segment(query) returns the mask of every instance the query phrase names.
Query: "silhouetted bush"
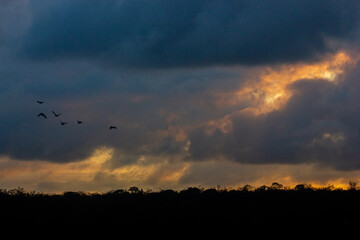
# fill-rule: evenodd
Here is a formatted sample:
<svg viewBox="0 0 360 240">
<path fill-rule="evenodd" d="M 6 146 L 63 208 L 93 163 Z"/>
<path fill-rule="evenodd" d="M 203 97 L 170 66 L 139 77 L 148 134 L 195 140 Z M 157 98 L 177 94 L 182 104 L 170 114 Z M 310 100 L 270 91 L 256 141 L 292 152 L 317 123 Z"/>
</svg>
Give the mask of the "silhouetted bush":
<svg viewBox="0 0 360 240">
<path fill-rule="evenodd" d="M 203 191 L 203 194 L 206 196 L 214 196 L 218 194 L 218 191 L 216 189 L 210 188 L 211 189 L 207 189 Z"/>
<path fill-rule="evenodd" d="M 295 190 L 298 191 L 309 191 L 314 190 L 312 186 L 309 184 L 299 184 L 295 186 Z"/>
<path fill-rule="evenodd" d="M 352 191 L 357 190 L 357 183 L 352 181 L 349 181 L 348 186 L 349 184 L 348 189 L 348 190 Z"/>
<path fill-rule="evenodd" d="M 281 184 L 277 182 L 276 182 L 272 183 L 272 185 L 268 188 L 271 190 L 283 190 L 284 188 L 285 187 Z"/>
<path fill-rule="evenodd" d="M 164 197 L 172 197 L 177 195 L 178 193 L 175 191 L 171 189 L 166 189 L 168 190 L 162 190 L 160 191 L 160 195 Z"/>
<path fill-rule="evenodd" d="M 116 190 L 112 190 L 106 193 L 108 195 L 120 195 L 128 193 L 126 190 L 122 189 L 118 189 Z"/>
<path fill-rule="evenodd" d="M 246 192 L 254 190 L 254 187 L 250 185 L 246 184 L 248 185 L 246 185 L 241 188 L 238 189 L 241 191 L 245 191 Z"/>
<path fill-rule="evenodd" d="M 128 191 L 133 194 L 138 194 L 143 193 L 143 192 L 142 188 L 141 191 L 138 187 L 132 186 L 134 187 L 130 187 Z"/>
<path fill-rule="evenodd" d="M 190 187 L 185 190 L 180 191 L 180 194 L 186 196 L 198 196 L 202 191 L 201 189 L 194 187 Z"/>
<path fill-rule="evenodd" d="M 263 185 L 255 189 L 256 192 L 263 192 L 269 190 L 269 187 L 265 185 Z"/>
<path fill-rule="evenodd" d="M 10 195 L 23 196 L 27 195 L 27 194 L 24 188 L 18 187 L 18 188 L 9 190 L 6 192 Z"/>
<path fill-rule="evenodd" d="M 68 192 L 64 192 L 63 195 L 65 197 L 79 197 L 88 195 L 86 193 L 81 191 L 82 192 L 66 191 Z"/>
</svg>

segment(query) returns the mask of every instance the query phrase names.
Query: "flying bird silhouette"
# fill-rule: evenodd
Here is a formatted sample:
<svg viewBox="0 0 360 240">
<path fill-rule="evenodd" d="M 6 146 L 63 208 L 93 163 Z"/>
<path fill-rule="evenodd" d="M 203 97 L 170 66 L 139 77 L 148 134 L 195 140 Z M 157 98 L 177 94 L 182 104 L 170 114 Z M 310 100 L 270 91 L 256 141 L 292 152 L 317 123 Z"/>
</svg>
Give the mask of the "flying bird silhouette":
<svg viewBox="0 0 360 240">
<path fill-rule="evenodd" d="M 43 104 L 44 102 L 45 101 L 41 101 L 37 100 L 38 105 L 39 104 Z"/>
<path fill-rule="evenodd" d="M 69 123 L 67 122 L 60 121 L 61 125 L 65 125 Z"/>
<path fill-rule="evenodd" d="M 78 124 L 83 124 L 85 122 L 78 120 L 77 121 Z"/>
<path fill-rule="evenodd" d="M 53 113 L 55 117 L 59 117 L 61 114 L 62 113 L 56 114 L 53 110 L 52 113 Z"/>
<path fill-rule="evenodd" d="M 109 130 L 110 129 L 111 130 L 113 129 L 117 130 L 117 127 L 115 126 L 110 126 Z"/>
<path fill-rule="evenodd" d="M 38 114 L 37 117 L 42 117 L 47 118 L 47 116 L 43 113 L 42 112 Z"/>
</svg>

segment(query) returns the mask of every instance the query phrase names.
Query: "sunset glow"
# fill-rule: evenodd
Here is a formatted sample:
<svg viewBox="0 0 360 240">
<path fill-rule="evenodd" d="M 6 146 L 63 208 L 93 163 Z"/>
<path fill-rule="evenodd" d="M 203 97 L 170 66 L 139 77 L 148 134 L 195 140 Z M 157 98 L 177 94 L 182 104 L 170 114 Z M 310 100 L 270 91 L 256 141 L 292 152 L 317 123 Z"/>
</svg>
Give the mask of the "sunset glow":
<svg viewBox="0 0 360 240">
<path fill-rule="evenodd" d="M 264 70 L 260 70 L 261 72 L 259 78 L 251 82 L 236 93 L 239 99 L 243 99 L 249 97 L 254 104 L 254 107 L 261 113 L 266 113 L 271 111 L 280 109 L 288 101 L 291 96 L 291 91 L 287 88 L 290 84 L 302 79 L 323 79 L 334 83 L 335 84 L 339 81 L 341 81 L 345 70 L 355 66 L 359 59 L 359 57 L 352 57 L 344 52 L 340 52 L 324 60 L 316 63 L 306 64 L 302 63 L 290 65 L 282 65 L 275 68 L 268 67 Z"/>
</svg>

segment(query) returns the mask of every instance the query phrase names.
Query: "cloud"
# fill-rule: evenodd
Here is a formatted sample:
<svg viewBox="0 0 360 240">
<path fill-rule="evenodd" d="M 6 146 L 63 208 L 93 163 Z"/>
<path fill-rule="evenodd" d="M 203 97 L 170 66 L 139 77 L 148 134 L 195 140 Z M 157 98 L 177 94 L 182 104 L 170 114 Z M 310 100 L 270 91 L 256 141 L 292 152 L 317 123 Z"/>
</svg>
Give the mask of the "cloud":
<svg viewBox="0 0 360 240">
<path fill-rule="evenodd" d="M 336 51 L 339 47 L 333 42 L 355 38 L 354 32 L 358 29 L 358 1 L 263 1 L 228 1 L 222 0 L 176 1 L 157 0 L 149 1 L 139 0 L 105 1 L 51 1 L 32 1 L 33 22 L 23 40 L 23 48 L 19 54 L 28 58 L 47 61 L 74 58 L 90 59 L 108 65 L 136 68 L 168 68 L 242 64 L 251 65 L 317 60 L 320 56 Z"/>
<path fill-rule="evenodd" d="M 358 101 L 359 84 L 357 78 L 359 69 L 358 65 L 349 71 L 344 79 L 335 82 L 330 79 L 299 79 L 295 81 L 291 81 L 286 85 L 287 91 L 291 93 L 289 100 L 279 109 L 263 113 L 250 108 L 235 112 L 226 116 L 226 123 L 231 131 L 224 131 L 223 124 L 209 130 L 209 125 L 198 127 L 189 133 L 190 146 L 189 151 L 192 160 L 201 160 L 221 158 L 230 159 L 239 163 L 260 164 L 278 163 L 285 164 L 313 163 L 330 166 L 338 169 L 347 170 L 359 169 L 360 145 L 359 126 L 360 120 L 359 107 L 354 103 Z"/>
<path fill-rule="evenodd" d="M 104 146 L 116 149 L 112 161 L 113 167 L 128 166 L 137 162 L 141 155 L 156 159 L 182 159 L 186 161 L 230 160 L 241 163 L 258 164 L 280 163 L 285 164 L 314 163 L 332 166 L 339 169 L 357 169 L 359 111 L 352 103 L 359 101 L 356 58 L 352 58 L 344 53 L 338 53 L 320 62 L 312 63 L 287 64 L 275 67 L 237 68 L 213 68 L 153 71 L 110 71 L 99 68 L 95 64 L 81 61 L 63 62 L 39 63 L 24 66 L 21 71 L 7 73 L 12 80 L 0 98 L 10 104 L 1 106 L 0 125 L 2 130 L 0 153 L 15 159 L 59 162 L 73 162 L 89 158 L 95 149 Z M 47 120 L 37 119 L 38 112 L 43 111 L 51 115 L 51 110 L 62 112 L 62 119 L 71 122 L 68 126 L 61 126 L 53 116 Z M 272 102 L 268 98 L 277 95 L 277 91 L 283 93 L 284 101 Z M 86 125 L 78 127 L 75 122 L 78 117 L 85 121 Z M 110 132 L 108 127 L 111 123 L 118 126 L 117 132 Z M 38 98 L 47 100 L 43 106 L 35 104 Z M 25 82 L 25 76 L 31 80 Z"/>
<path fill-rule="evenodd" d="M 358 1 L 246 1 L 204 0 L 195 1 L 133 0 L 106 1 L 84 0 L 44 1 L 9 1 L 0 4 L 0 103 L 0 156 L 10 160 L 1 161 L 4 178 L 15 184 L 17 175 L 20 180 L 29 177 L 36 167 L 48 170 L 36 172 L 32 185 L 42 189 L 63 189 L 71 183 L 76 187 L 83 186 L 87 188 L 127 186 L 132 182 L 147 186 L 153 185 L 172 186 L 195 183 L 210 185 L 217 183 L 233 185 L 258 180 L 243 171 L 241 176 L 235 175 L 243 167 L 254 172 L 258 171 L 257 178 L 263 175 L 267 166 L 318 166 L 347 170 L 358 169 L 360 118 L 359 97 L 358 14 Z M 114 151 L 105 163 L 92 168 L 91 162 L 97 149 L 104 148 Z M 60 181 L 44 173 L 52 171 L 60 178 L 65 171 L 68 178 Z M 50 116 L 46 121 L 36 117 L 39 112 L 44 112 Z M 61 118 L 52 117 L 51 110 L 62 113 Z M 70 125 L 60 126 L 59 120 L 69 121 Z M 85 125 L 77 126 L 76 119 L 84 120 Z M 117 125 L 117 131 L 109 131 L 109 125 Z M 46 101 L 44 105 L 35 104 L 38 99 Z M 272 170 L 286 180 L 287 175 Z M 291 181 L 306 179 L 301 177 Z"/>
<path fill-rule="evenodd" d="M 301 183 L 310 183 L 316 186 L 325 186 L 332 183 L 337 187 L 347 188 L 349 180 L 359 181 L 359 171 L 338 171 L 326 166 L 320 168 L 313 164 L 268 164 L 264 165 L 244 164 L 226 161 L 184 162 L 174 162 L 163 159 L 156 161 L 143 157 L 129 165 L 113 167 L 109 166 L 111 159 L 112 149 L 100 148 L 93 152 L 92 156 L 82 161 L 66 163 L 55 163 L 40 161 L 22 161 L 5 158 L 0 158 L 0 170 L 1 188 L 11 189 L 20 186 L 28 190 L 33 190 L 43 192 L 85 191 L 96 192 L 104 192 L 116 189 L 128 189 L 134 185 L 146 189 L 157 191 L 163 189 L 185 189 L 190 186 L 213 188 L 219 186 L 237 188 L 248 184 L 257 187 L 265 184 L 269 186 L 274 182 L 279 182 L 287 186 L 293 187 Z"/>
<path fill-rule="evenodd" d="M 0 126 L 2 130 L 0 137 L 0 155 L 6 155 L 16 159 L 31 160 L 42 160 L 58 162 L 78 161 L 89 157 L 94 149 L 100 146 L 114 147 L 126 152 L 131 156 L 137 156 L 145 153 L 168 154 L 182 152 L 186 142 L 182 137 L 187 128 L 213 117 L 217 118 L 230 109 L 220 109 L 213 112 L 213 107 L 216 103 L 216 95 L 219 91 L 225 92 L 238 86 L 238 79 L 243 73 L 220 68 L 208 69 L 191 69 L 172 71 L 111 71 L 102 68 L 91 62 L 77 60 L 42 63 L 32 63 L 24 62 L 2 55 L 0 59 L 1 65 L 0 100 L 5 103 L 0 106 Z M 43 112 L 50 117 L 45 120 L 36 118 L 38 112 Z M 117 125 L 117 132 L 109 132 L 109 125 Z M 63 114 L 58 118 L 53 118 L 52 110 Z M 84 120 L 85 125 L 77 126 L 76 119 Z M 60 126 L 59 120 L 70 122 L 68 126 Z M 43 105 L 35 104 L 38 99 L 45 101 Z"/>
</svg>

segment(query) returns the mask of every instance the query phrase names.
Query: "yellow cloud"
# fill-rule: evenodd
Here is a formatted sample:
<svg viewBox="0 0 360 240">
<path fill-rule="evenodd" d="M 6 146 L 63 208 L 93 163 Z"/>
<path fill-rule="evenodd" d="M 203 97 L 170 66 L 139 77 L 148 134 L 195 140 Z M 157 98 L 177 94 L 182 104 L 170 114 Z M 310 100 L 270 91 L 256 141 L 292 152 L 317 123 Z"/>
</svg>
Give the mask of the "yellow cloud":
<svg viewBox="0 0 360 240">
<path fill-rule="evenodd" d="M 178 182 L 190 165 L 190 163 L 175 161 L 175 163 L 162 158 L 158 159 L 154 157 L 142 155 L 133 163 L 114 168 L 109 166 L 108 161 L 113 160 L 114 154 L 114 149 L 105 147 L 102 147 L 95 150 L 92 156 L 85 160 L 77 162 L 63 163 L 59 163 L 39 161 L 24 161 L 11 159 L 7 157 L 0 158 L 0 188 L 15 188 L 20 186 L 30 190 L 38 190 L 40 184 L 47 184 L 46 191 L 54 192 L 83 190 L 84 191 L 101 191 L 119 188 L 127 188 L 132 186 L 147 187 L 155 187 L 151 184 L 162 186 L 176 186 Z M 39 188 L 44 189 L 44 186 Z"/>
<path fill-rule="evenodd" d="M 260 113 L 266 113 L 281 108 L 288 101 L 291 96 L 291 92 L 287 88 L 288 85 L 300 79 L 324 79 L 334 83 L 335 84 L 341 80 L 346 68 L 354 66 L 359 59 L 359 56 L 353 57 L 344 52 L 340 52 L 320 62 L 311 63 L 286 64 L 276 68 L 267 67 L 267 68 L 260 70 L 260 76 L 254 81 L 250 81 L 243 87 L 234 94 L 241 100 L 248 99 L 253 104 L 252 107 L 258 109 Z"/>
<path fill-rule="evenodd" d="M 0 173 L 0 178 L 3 183 L 8 182 L 20 183 L 21 182 L 29 187 L 34 188 L 36 183 L 40 181 L 53 181 L 60 182 L 83 181 L 90 181 L 94 176 L 102 167 L 103 163 L 112 157 L 113 149 L 107 148 L 100 148 L 95 150 L 93 155 L 88 159 L 80 162 L 58 163 L 39 161 L 24 161 L 14 160 L 7 158 L 2 158 L 0 161 L 1 168 Z"/>
<path fill-rule="evenodd" d="M 229 92 L 221 92 L 215 93 L 217 100 L 217 107 L 230 106 L 236 109 L 242 109 L 239 111 L 243 114 L 259 115 L 268 113 L 272 111 L 281 109 L 288 101 L 291 97 L 292 93 L 288 87 L 291 84 L 302 79 L 323 79 L 337 85 L 342 80 L 347 69 L 354 67 L 356 63 L 360 60 L 360 55 L 356 54 L 351 55 L 345 52 L 339 52 L 331 56 L 322 61 L 310 63 L 285 64 L 275 67 L 256 68 L 250 71 L 244 84 L 239 89 Z M 205 130 L 208 135 L 212 134 L 215 130 L 219 130 L 225 134 L 232 131 L 232 127 L 231 115 L 237 113 L 236 111 L 218 119 L 207 121 Z M 240 108 L 242 105 L 246 105 L 246 108 Z"/>
</svg>

